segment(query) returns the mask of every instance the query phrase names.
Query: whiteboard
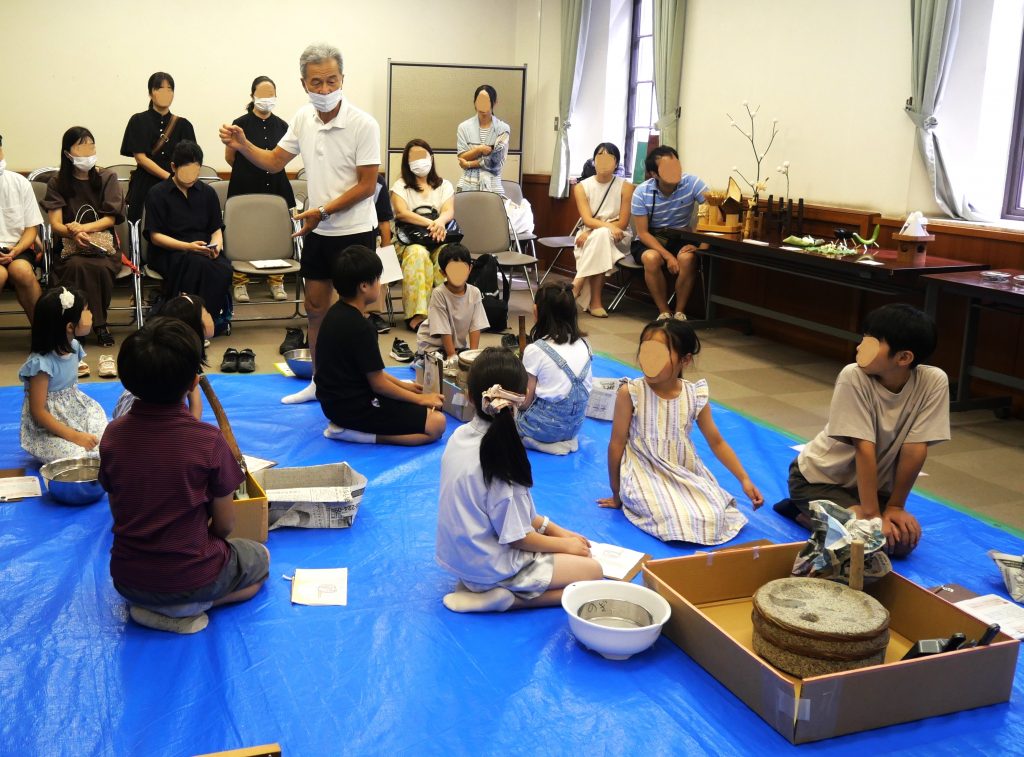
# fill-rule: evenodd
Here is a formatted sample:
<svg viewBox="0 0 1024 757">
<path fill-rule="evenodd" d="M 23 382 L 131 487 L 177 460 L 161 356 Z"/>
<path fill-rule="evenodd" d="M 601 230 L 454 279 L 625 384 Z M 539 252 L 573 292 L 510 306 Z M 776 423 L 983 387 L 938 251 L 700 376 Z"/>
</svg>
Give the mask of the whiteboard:
<svg viewBox="0 0 1024 757">
<path fill-rule="evenodd" d="M 498 97 L 493 113 L 511 126 L 509 153 L 522 153 L 526 65 L 515 67 L 394 62 L 389 60 L 388 130 L 387 149 L 401 151 L 411 138 L 425 139 L 435 151 L 456 150 L 456 127 L 474 114 L 473 94 L 479 85 L 488 84 L 495 88 Z"/>
</svg>

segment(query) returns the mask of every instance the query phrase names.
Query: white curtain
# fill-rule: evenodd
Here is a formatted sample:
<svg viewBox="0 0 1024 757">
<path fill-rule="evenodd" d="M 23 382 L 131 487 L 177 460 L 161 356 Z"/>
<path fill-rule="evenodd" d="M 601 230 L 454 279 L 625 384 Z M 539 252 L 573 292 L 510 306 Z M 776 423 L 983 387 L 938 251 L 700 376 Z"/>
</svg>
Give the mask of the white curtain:
<svg viewBox="0 0 1024 757">
<path fill-rule="evenodd" d="M 686 0 L 653 0 L 653 32 L 654 84 L 659 117 L 655 125 L 660 135 L 660 144 L 673 147 L 677 146 L 678 127 L 680 111 L 680 96 L 686 4 Z"/>
<path fill-rule="evenodd" d="M 559 121 L 550 179 L 549 196 L 557 198 L 567 197 L 569 189 L 569 152 L 568 131 L 576 104 L 587 42 L 591 0 L 561 0 L 561 60 L 559 90 Z"/>
<path fill-rule="evenodd" d="M 966 220 L 984 220 L 953 183 L 948 171 L 936 130 L 938 121 L 935 115 L 939 109 L 956 47 L 961 6 L 961 0 L 911 0 L 912 39 L 912 96 L 907 103 L 906 112 L 917 128 L 917 143 L 929 175 L 937 203 L 949 217 Z"/>
</svg>

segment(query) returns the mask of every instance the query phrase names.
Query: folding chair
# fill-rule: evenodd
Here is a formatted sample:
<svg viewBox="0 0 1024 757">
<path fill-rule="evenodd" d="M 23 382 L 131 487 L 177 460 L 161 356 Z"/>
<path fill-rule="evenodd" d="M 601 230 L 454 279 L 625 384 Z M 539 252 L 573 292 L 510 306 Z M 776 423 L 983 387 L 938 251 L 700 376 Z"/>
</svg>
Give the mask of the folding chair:
<svg viewBox="0 0 1024 757">
<path fill-rule="evenodd" d="M 43 250 L 42 264 L 33 267 L 37 278 L 44 289 L 47 285 L 49 274 L 49 254 L 51 234 L 47 211 L 40 204 L 40 211 L 44 221 L 38 228 L 36 244 Z M 47 185 L 45 181 L 33 181 L 31 183 L 36 200 L 41 203 L 47 191 Z M 3 325 L 0 329 L 5 330 L 22 330 L 31 328 L 26 318 L 25 325 L 13 326 Z M 18 315 L 24 313 L 20 307 L 15 310 L 0 310 L 0 315 Z M 13 284 L 8 283 L 4 290 L 13 290 Z"/>
<path fill-rule="evenodd" d="M 306 175 L 306 171 L 305 167 L 303 167 L 298 170 L 295 177 L 297 179 L 303 179 Z"/>
<path fill-rule="evenodd" d="M 230 182 L 225 180 L 221 180 L 217 180 L 208 182 L 210 187 L 214 189 L 220 203 L 222 215 L 224 214 L 227 200 L 227 194 Z"/>
<path fill-rule="evenodd" d="M 508 218 L 501 196 L 495 193 L 480 191 L 458 192 L 454 199 L 455 219 L 465 235 L 462 242 L 474 257 L 487 253 L 494 255 L 500 268 L 512 270 L 522 268 L 532 297 L 535 293 L 528 269 L 537 265 L 537 258 L 515 250 L 515 236 Z"/>
<path fill-rule="evenodd" d="M 132 173 L 136 170 L 137 166 L 133 164 L 118 164 L 106 167 L 106 169 L 114 173 L 117 177 L 119 182 L 127 183 L 130 179 Z"/>
<path fill-rule="evenodd" d="M 296 209 L 300 211 L 305 211 L 308 198 L 308 188 L 306 179 L 292 179 L 290 182 L 296 202 Z"/>
<path fill-rule="evenodd" d="M 524 197 L 521 185 L 517 182 L 503 179 L 502 182 L 505 197 L 517 205 L 522 204 Z M 531 254 L 536 257 L 535 243 L 537 239 L 536 235 L 531 233 L 526 234 L 515 233 L 517 251 L 522 252 L 521 243 L 529 244 Z"/>
<path fill-rule="evenodd" d="M 538 282 L 538 286 L 542 286 L 548 276 L 554 268 L 561 254 L 567 249 L 572 250 L 575 245 L 575 236 L 582 227 L 582 220 L 578 220 L 569 235 L 539 238 L 538 243 L 545 247 L 556 250 L 555 254 L 548 268 Z"/>
<path fill-rule="evenodd" d="M 229 198 L 225 208 L 224 221 L 225 252 L 235 271 L 249 275 L 261 275 L 298 273 L 301 264 L 295 259 L 296 250 L 291 235 L 294 229 L 290 212 L 284 199 L 274 194 L 247 194 Z M 280 304 L 284 302 L 294 304 L 294 313 L 286 316 L 255 316 L 234 321 L 276 320 L 301 317 L 299 306 L 302 301 L 301 276 L 296 276 L 296 296 L 293 300 L 254 299 L 249 302 L 236 302 L 234 306 Z M 267 260 L 283 260 L 287 265 L 271 268 L 261 268 L 252 263 Z"/>
<path fill-rule="evenodd" d="M 199 177 L 201 180 L 208 181 L 215 181 L 220 180 L 219 172 L 211 166 L 202 164 L 200 168 Z"/>
</svg>

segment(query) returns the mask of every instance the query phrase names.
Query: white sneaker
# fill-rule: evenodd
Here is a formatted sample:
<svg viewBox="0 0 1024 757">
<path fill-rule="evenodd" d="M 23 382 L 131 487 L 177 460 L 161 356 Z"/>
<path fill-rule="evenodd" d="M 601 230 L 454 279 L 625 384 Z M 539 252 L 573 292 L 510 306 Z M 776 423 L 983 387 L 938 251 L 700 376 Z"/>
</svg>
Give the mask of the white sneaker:
<svg viewBox="0 0 1024 757">
<path fill-rule="evenodd" d="M 233 299 L 237 302 L 249 302 L 250 298 L 245 284 L 234 285 L 233 292 Z"/>
<path fill-rule="evenodd" d="M 684 312 L 679 311 L 674 314 L 674 319 L 680 321 L 686 321 L 687 317 Z"/>
<path fill-rule="evenodd" d="M 663 312 L 658 315 L 656 320 L 660 321 L 664 320 L 668 320 L 672 318 L 672 314 L 668 312 Z"/>
<path fill-rule="evenodd" d="M 287 299 L 285 288 L 283 283 L 272 283 L 269 287 L 274 300 L 283 301 Z"/>
</svg>

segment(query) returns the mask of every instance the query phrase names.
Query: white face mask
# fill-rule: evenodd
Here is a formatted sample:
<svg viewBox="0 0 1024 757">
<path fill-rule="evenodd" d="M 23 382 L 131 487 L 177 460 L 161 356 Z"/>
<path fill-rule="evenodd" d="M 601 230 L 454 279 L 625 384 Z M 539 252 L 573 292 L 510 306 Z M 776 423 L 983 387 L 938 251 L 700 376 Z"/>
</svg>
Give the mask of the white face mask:
<svg viewBox="0 0 1024 757">
<path fill-rule="evenodd" d="M 6 169 L 6 160 L 4 159 L 0 159 L 0 175 L 4 174 L 3 173 Z"/>
<path fill-rule="evenodd" d="M 318 112 L 325 113 L 330 111 L 337 107 L 342 98 L 342 91 L 339 87 L 339 89 L 327 94 L 320 94 L 306 91 L 309 99 Z"/>
<path fill-rule="evenodd" d="M 89 171 L 96 165 L 97 159 L 96 155 L 83 157 L 72 156 L 68 155 L 75 169 L 82 171 Z"/>
<path fill-rule="evenodd" d="M 433 165 L 432 158 L 428 157 L 422 159 L 409 161 L 409 167 L 413 174 L 419 177 L 423 177 L 428 175 Z"/>
<path fill-rule="evenodd" d="M 276 105 L 277 99 L 276 97 L 272 97 L 268 98 L 258 98 L 254 100 L 254 105 L 256 109 L 266 113 L 272 112 Z"/>
</svg>

